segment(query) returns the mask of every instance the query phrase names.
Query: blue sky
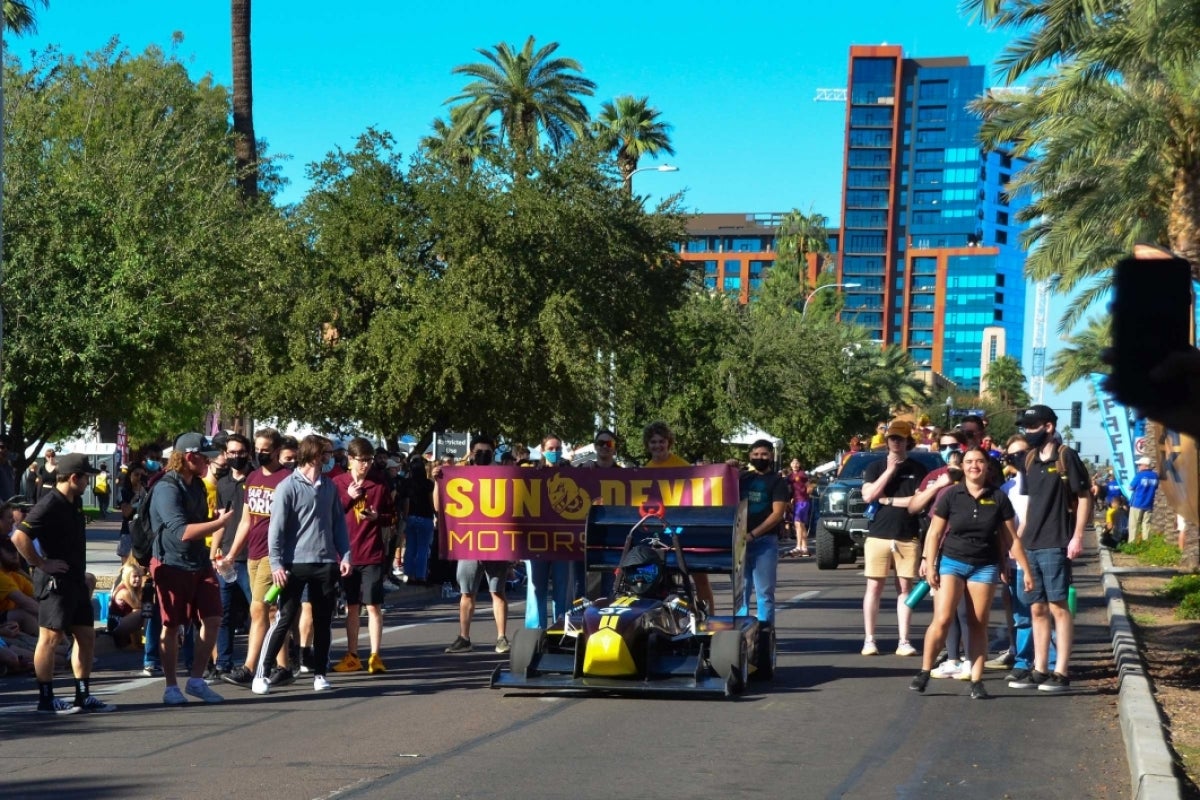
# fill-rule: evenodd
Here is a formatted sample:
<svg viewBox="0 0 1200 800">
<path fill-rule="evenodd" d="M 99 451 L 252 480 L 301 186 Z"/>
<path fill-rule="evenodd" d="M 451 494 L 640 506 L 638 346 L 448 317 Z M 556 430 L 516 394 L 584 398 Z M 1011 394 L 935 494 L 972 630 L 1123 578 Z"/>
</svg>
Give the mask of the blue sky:
<svg viewBox="0 0 1200 800">
<path fill-rule="evenodd" d="M 504 41 L 519 47 L 530 34 L 540 43 L 559 42 L 559 55 L 575 58 L 598 87 L 589 108 L 620 94 L 646 95 L 672 125 L 676 155 L 665 160 L 681 168 L 677 173 L 647 173 L 635 177 L 637 191 L 655 197 L 686 189 L 685 206 L 703 212 L 815 210 L 835 220 L 839 214 L 845 111 L 843 104 L 813 102 L 817 87 L 844 87 L 850 45 L 893 43 L 915 57 L 966 55 L 975 63 L 993 64 L 1007 37 L 970 23 L 959 13 L 957 0 L 928 0 L 918 6 L 881 0 L 861 0 L 855 4 L 668 2 L 643 5 L 635 13 L 622 6 L 503 4 L 448 6 L 385 2 L 356 2 L 339 15 L 329 5 L 308 0 L 255 0 L 252 35 L 256 132 L 272 154 L 287 156 L 282 172 L 292 183 L 282 199 L 297 201 L 307 187 L 303 168 L 337 146 L 348 148 L 369 125 L 392 132 L 402 152 L 411 152 L 434 118 L 446 115 L 445 100 L 459 92 L 466 81 L 450 72 L 455 65 L 483 60 L 475 51 Z M 134 53 L 153 43 L 169 49 L 173 32 L 183 32 L 178 52 L 196 78 L 205 74 L 228 86 L 231 70 L 229 5 L 222 2 L 53 0 L 39 13 L 37 35 L 5 42 L 11 53 L 22 57 L 51 43 L 74 55 L 101 48 L 114 35 Z M 1084 425 L 1084 454 L 1100 452 L 1099 427 Z M 1081 385 L 1063 397 L 1047 396 L 1048 404 L 1061 409 L 1086 395 Z M 1056 342 L 1055 325 L 1062 308 L 1052 309 L 1050 339 Z"/>
</svg>

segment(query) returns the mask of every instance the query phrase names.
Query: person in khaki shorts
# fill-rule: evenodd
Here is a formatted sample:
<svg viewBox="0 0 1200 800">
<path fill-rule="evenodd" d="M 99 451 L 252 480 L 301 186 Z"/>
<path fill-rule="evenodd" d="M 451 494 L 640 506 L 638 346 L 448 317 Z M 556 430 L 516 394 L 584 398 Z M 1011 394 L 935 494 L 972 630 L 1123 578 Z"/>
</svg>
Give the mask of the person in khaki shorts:
<svg viewBox="0 0 1200 800">
<path fill-rule="evenodd" d="M 877 655 L 879 651 L 875 639 L 875 629 L 885 582 L 893 566 L 896 572 L 898 633 L 897 655 L 912 656 L 918 652 L 908 639 L 912 612 L 904 602 L 918 575 L 920 558 L 919 525 L 916 507 L 910 511 L 909 505 L 928 470 L 907 454 L 916 444 L 911 423 L 894 419 L 885 430 L 887 456 L 868 465 L 864 472 L 863 501 L 869 504 L 876 504 L 877 509 L 869 524 L 864 550 L 864 572 L 867 582 L 863 603 L 864 633 L 863 656 Z"/>
</svg>

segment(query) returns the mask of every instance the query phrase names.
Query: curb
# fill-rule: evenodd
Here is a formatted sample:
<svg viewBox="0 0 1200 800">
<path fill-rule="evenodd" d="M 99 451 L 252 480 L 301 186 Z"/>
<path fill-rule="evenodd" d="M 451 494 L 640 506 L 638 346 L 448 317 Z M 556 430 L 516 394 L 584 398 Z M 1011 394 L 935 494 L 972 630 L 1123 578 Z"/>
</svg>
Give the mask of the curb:
<svg viewBox="0 0 1200 800">
<path fill-rule="evenodd" d="M 1165 726 L 1140 655 L 1109 549 L 1101 547 L 1099 551 L 1102 576 L 1119 685 L 1119 716 L 1130 770 L 1132 797 L 1136 800 L 1181 800 L 1181 788 L 1175 773 L 1173 756 L 1167 744 Z"/>
</svg>

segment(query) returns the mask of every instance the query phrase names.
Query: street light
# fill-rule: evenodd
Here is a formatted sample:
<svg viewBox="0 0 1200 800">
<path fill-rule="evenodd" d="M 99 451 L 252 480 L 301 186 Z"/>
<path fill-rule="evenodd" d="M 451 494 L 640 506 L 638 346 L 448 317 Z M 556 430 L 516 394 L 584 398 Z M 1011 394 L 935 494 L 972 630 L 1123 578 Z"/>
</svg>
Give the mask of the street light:
<svg viewBox="0 0 1200 800">
<path fill-rule="evenodd" d="M 626 186 L 631 186 L 632 177 L 639 173 L 653 171 L 663 173 L 679 171 L 679 167 L 668 164 L 663 164 L 652 167 L 646 167 L 637 169 L 626 176 L 623 182 Z"/>
<path fill-rule="evenodd" d="M 805 301 L 802 312 L 802 319 L 805 318 L 809 304 L 815 295 L 821 290 L 840 287 L 849 289 L 860 288 L 861 284 L 857 283 L 833 283 L 820 286 L 808 295 Z"/>
<path fill-rule="evenodd" d="M 950 430 L 951 426 L 951 419 L 953 407 L 953 398 L 949 396 L 945 400 L 946 410 L 946 430 Z"/>
</svg>

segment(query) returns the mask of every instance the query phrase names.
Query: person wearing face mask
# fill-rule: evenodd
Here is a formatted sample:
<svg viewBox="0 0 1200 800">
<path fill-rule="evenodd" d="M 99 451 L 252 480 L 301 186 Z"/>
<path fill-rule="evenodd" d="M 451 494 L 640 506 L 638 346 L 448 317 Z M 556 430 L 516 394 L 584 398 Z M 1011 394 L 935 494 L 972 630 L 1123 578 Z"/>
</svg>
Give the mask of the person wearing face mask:
<svg viewBox="0 0 1200 800">
<path fill-rule="evenodd" d="M 1071 583 L 1071 561 L 1081 555 L 1085 527 L 1091 515 L 1090 476 L 1075 450 L 1056 443 L 1057 414 L 1047 406 L 1035 405 L 1024 411 L 1017 420 L 1031 451 L 1024 464 L 1025 493 L 1028 497 L 1028 510 L 1021 520 L 1019 531 L 1034 579 L 1034 591 L 1021 591 L 1021 600 L 1030 606 L 1034 645 L 1034 663 L 1026 680 L 1009 682 L 1015 688 L 1035 688 L 1044 692 L 1063 692 L 1069 689 L 1069 663 L 1073 640 L 1073 618 L 1067 606 L 1068 589 Z M 1057 639 L 1057 656 L 1052 673 L 1049 657 L 1052 633 Z"/>
<path fill-rule="evenodd" d="M 773 625 L 775 616 L 775 593 L 779 552 L 779 537 L 793 492 L 786 481 L 774 468 L 774 446 L 769 440 L 761 439 L 752 443 L 748 457 L 750 469 L 743 471 L 739 477 L 740 499 L 747 502 L 745 570 L 744 591 L 736 615 L 743 616 L 749 614 L 751 594 L 756 595 L 756 612 L 758 620 L 765 625 Z"/>
<path fill-rule="evenodd" d="M 584 592 L 574 579 L 574 573 L 583 571 L 573 569 L 573 563 L 568 561 L 528 560 L 524 561 L 528 577 L 525 628 L 544 629 L 566 609 L 574 598 L 583 596 Z M 569 463 L 562 460 L 563 445 L 560 437 L 550 434 L 543 439 L 541 446 L 541 461 L 531 466 L 536 469 L 551 469 L 559 466 L 570 467 Z M 553 592 L 549 589 L 553 581 Z"/>
<path fill-rule="evenodd" d="M 508 603 L 504 593 L 509 564 L 507 560 L 460 560 L 457 565 L 456 576 L 460 591 L 459 620 L 459 635 L 443 652 L 454 654 L 471 652 L 470 626 L 475 609 L 475 596 L 482 581 L 486 579 L 491 596 L 497 633 L 495 649 L 496 653 L 507 653 L 511 649 L 506 634 Z M 492 465 L 495 451 L 495 441 L 484 435 L 480 435 L 471 440 L 468 464 L 481 467 Z M 442 475 L 440 465 L 434 469 L 432 476 L 437 483 Z M 435 508 L 440 508 L 441 495 L 439 491 L 434 494 Z"/>
<path fill-rule="evenodd" d="M 242 514 L 245 481 L 252 469 L 250 461 L 251 443 L 243 434 L 234 433 L 227 436 L 224 443 L 224 474 L 217 480 L 217 508 L 231 508 L 231 515 L 224 529 L 214 534 L 211 546 L 211 556 L 214 561 L 223 557 L 222 543 L 233 543 Z M 235 593 L 239 589 L 248 605 L 252 598 L 246 552 L 242 551 L 233 562 L 237 573 L 234 581 L 227 581 L 218 574 L 223 612 L 221 627 L 218 634 L 214 673 L 205 677 L 218 679 L 233 668 L 233 625 L 232 615 Z"/>
</svg>

